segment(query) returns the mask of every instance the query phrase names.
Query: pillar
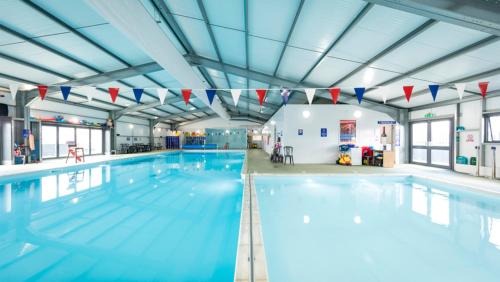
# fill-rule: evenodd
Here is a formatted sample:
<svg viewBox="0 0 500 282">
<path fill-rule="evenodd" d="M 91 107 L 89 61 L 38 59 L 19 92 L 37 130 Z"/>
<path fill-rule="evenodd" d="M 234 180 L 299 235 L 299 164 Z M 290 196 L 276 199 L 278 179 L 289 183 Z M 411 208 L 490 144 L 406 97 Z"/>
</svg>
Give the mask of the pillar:
<svg viewBox="0 0 500 282">
<path fill-rule="evenodd" d="M 0 153 L 1 165 L 8 165 L 13 163 L 13 122 L 11 117 L 0 117 L 0 131 L 1 135 L 0 142 L 0 149 L 1 147 Z"/>
</svg>

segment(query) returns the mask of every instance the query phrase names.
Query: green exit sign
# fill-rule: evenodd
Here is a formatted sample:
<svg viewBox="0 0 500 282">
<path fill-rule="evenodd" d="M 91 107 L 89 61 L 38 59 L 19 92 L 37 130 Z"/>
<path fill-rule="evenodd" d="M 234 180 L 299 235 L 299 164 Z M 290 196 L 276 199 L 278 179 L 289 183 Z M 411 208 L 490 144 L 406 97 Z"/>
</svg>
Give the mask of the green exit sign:
<svg viewBox="0 0 500 282">
<path fill-rule="evenodd" d="M 433 118 L 435 115 L 432 113 L 428 113 L 423 116 L 426 118 Z"/>
</svg>

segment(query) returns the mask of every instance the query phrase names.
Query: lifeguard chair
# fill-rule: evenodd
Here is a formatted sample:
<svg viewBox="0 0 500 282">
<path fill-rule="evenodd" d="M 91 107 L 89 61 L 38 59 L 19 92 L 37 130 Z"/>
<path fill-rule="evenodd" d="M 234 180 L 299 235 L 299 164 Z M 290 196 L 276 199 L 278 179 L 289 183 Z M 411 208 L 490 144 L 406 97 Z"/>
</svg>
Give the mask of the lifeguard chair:
<svg viewBox="0 0 500 282">
<path fill-rule="evenodd" d="M 70 156 L 75 158 L 75 163 L 81 162 L 85 162 L 85 158 L 84 149 L 81 147 L 77 147 L 75 143 L 73 142 L 68 142 L 68 152 L 66 160 L 66 164 L 67 163 L 70 157 Z"/>
</svg>

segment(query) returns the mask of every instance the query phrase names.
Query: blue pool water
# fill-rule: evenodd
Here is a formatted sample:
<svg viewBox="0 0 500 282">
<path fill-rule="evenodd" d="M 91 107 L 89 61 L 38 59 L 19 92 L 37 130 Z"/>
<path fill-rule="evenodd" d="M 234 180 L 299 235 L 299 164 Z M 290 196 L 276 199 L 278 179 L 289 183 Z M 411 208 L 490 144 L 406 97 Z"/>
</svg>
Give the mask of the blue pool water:
<svg viewBox="0 0 500 282">
<path fill-rule="evenodd" d="M 255 182 L 270 282 L 283 281 L 389 281 L 455 281 L 500 281 L 500 198 L 477 194 L 444 185 L 409 177 L 303 177 L 256 177 Z"/>
<path fill-rule="evenodd" d="M 243 184 L 241 176 L 244 153 L 183 153 L 177 152 L 89 166 L 75 170 L 54 171 L 0 179 L 0 281 L 40 280 L 45 281 L 89 280 L 164 281 L 232 281 L 234 276 L 241 209 Z"/>
</svg>

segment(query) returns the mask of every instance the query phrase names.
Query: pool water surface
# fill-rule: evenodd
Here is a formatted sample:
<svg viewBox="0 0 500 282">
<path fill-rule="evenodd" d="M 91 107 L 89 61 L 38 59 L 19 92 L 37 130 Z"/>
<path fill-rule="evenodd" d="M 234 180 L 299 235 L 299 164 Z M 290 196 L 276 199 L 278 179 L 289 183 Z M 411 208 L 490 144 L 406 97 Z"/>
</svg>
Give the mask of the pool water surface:
<svg viewBox="0 0 500 282">
<path fill-rule="evenodd" d="M 176 152 L 91 165 L 78 168 L 42 172 L 0 179 L 0 281 L 40 280 L 45 281 L 77 280 L 178 281 L 233 281 L 235 268 L 242 199 L 243 183 L 240 177 L 245 153 L 199 153 Z"/>
<path fill-rule="evenodd" d="M 312 177 L 302 176 L 274 177 L 261 176 L 255 178 L 255 187 L 257 194 L 267 264 L 270 281 L 364 281 L 441 281 L 500 281 L 500 201 L 498 197 L 477 194 L 453 187 L 411 177 Z"/>
</svg>

